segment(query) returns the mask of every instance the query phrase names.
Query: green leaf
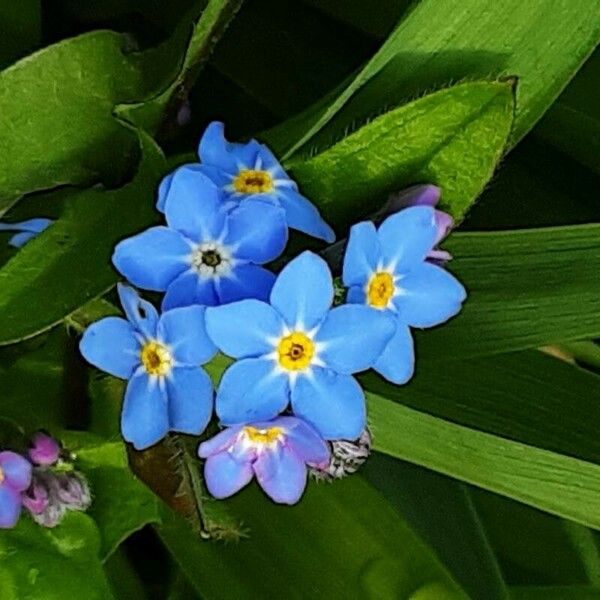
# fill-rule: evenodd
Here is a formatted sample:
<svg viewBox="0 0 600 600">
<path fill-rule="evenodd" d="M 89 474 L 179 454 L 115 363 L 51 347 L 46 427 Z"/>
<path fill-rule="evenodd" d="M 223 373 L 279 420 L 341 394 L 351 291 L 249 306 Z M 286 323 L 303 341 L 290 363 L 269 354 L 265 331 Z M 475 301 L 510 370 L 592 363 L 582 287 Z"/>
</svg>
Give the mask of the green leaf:
<svg viewBox="0 0 600 600">
<path fill-rule="evenodd" d="M 375 449 L 400 459 L 415 463 L 480 487 L 594 528 L 600 528 L 597 506 L 600 501 L 600 466 L 525 444 L 458 425 L 406 407 L 369 392 L 367 396 Z"/>
<path fill-rule="evenodd" d="M 203 598 L 233 599 L 254 598 L 262 589 L 276 590 L 279 596 L 289 598 L 377 598 L 382 600 L 404 598 L 446 600 L 466 598 L 439 563 L 381 496 L 359 476 L 353 476 L 329 486 L 310 484 L 301 502 L 293 507 L 275 505 L 261 494 L 254 485 L 227 502 L 250 528 L 250 537 L 235 544 L 205 544 L 197 541 L 183 522 L 172 514 L 165 515 L 163 526 L 158 529 L 159 534 L 175 558 Z"/>
<path fill-rule="evenodd" d="M 69 512 L 59 527 L 49 529 L 39 526 L 26 516 L 22 517 L 15 529 L 3 531 L 0 537 L 0 596 L 4 600 L 63 600 L 112 600 L 112 596 L 98 556 L 99 544 L 99 535 L 93 520 L 85 514 Z"/>
<path fill-rule="evenodd" d="M 158 217 L 153 205 L 157 181 L 164 169 L 164 158 L 160 150 L 150 138 L 144 134 L 140 137 L 143 158 L 137 174 L 132 182 L 117 190 L 87 189 L 71 198 L 63 216 L 42 234 L 27 244 L 0 270 L 0 320 L 5 324 L 0 335 L 0 344 L 11 343 L 34 335 L 53 326 L 94 297 L 99 296 L 115 283 L 117 275 L 110 265 L 110 256 L 117 241 L 152 223 Z"/>
<path fill-rule="evenodd" d="M 122 178 L 135 150 L 134 137 L 111 113 L 116 102 L 137 98 L 143 91 L 141 71 L 123 54 L 126 37 L 106 30 L 90 33 L 49 46 L 0 73 L 0 126 L 3 132 L 0 138 L 0 153 L 3 157 L 0 173 L 0 215 L 22 195 L 34 191 L 70 184 L 83 184 L 105 179 L 114 183 Z"/>
<path fill-rule="evenodd" d="M 600 5 L 586 0 L 563 0 L 549 7 L 544 0 L 500 0 L 492 5 L 476 0 L 464 0 L 458 7 L 453 3 L 434 0 L 421 0 L 406 16 L 371 60 L 334 96 L 325 99 L 288 123 L 282 125 L 272 131 L 269 137 L 279 153 L 286 148 L 288 156 L 310 141 L 322 144 L 338 135 L 353 122 L 363 120 L 387 106 L 394 106 L 429 89 L 458 80 L 502 75 L 517 76 L 520 82 L 517 92 L 517 110 L 511 142 L 516 143 L 542 115 L 597 44 L 600 33 Z"/>
<path fill-rule="evenodd" d="M 533 350 L 524 352 L 439 364 L 427 359 L 419 360 L 416 374 L 409 384 L 401 387 L 390 385 L 374 375 L 363 376 L 360 381 L 366 389 L 386 398 L 455 423 L 565 455 L 600 464 L 600 440 L 597 433 L 597 423 L 600 418 L 600 377 Z"/>
<path fill-rule="evenodd" d="M 514 104 L 511 82 L 478 82 L 459 85 L 427 96 L 381 116 L 329 149 L 306 161 L 294 161 L 289 165 L 304 194 L 316 202 L 330 221 L 338 223 L 373 213 L 378 206 L 372 203 L 391 192 L 422 182 L 435 183 L 443 189 L 442 208 L 458 219 L 462 217 L 490 178 L 501 155 L 511 127 Z"/>
<path fill-rule="evenodd" d="M 455 233 L 443 245 L 455 257 L 448 267 L 466 287 L 469 295 L 460 314 L 442 327 L 416 334 L 417 344 L 421 360 L 453 360 L 480 355 L 501 353 L 568 340 L 587 339 L 600 336 L 600 243 L 600 225 L 580 226 L 486 233 Z"/>
<path fill-rule="evenodd" d="M 139 481 L 134 477 L 128 467 L 125 445 L 120 441 L 109 442 L 83 432 L 68 432 L 62 437 L 66 447 L 77 455 L 76 466 L 88 479 L 93 493 L 93 503 L 88 513 L 97 523 L 101 537 L 100 555 L 104 561 L 129 535 L 150 523 L 160 522 L 158 499 Z"/>
<path fill-rule="evenodd" d="M 378 453 L 373 453 L 360 472 L 373 486 L 384 494 L 391 504 L 414 530 L 425 541 L 471 598 L 484 598 L 488 600 L 508 600 L 508 592 L 495 557 L 471 496 L 471 488 L 457 481 L 422 468 Z"/>
</svg>

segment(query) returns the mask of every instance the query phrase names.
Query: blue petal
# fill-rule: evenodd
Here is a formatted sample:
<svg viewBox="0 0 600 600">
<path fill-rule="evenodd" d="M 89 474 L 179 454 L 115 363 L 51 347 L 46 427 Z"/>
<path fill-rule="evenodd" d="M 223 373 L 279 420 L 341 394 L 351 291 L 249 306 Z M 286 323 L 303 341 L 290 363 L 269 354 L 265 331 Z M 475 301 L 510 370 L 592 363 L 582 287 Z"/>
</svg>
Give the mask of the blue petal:
<svg viewBox="0 0 600 600">
<path fill-rule="evenodd" d="M 205 321 L 205 307 L 196 305 L 187 307 L 177 308 L 164 312 L 160 319 L 158 327 L 158 338 L 162 340 L 170 347 L 177 364 L 182 365 L 197 366 L 205 363 L 212 359 L 217 350 L 215 346 L 208 336 Z"/>
<path fill-rule="evenodd" d="M 21 248 L 32 239 L 36 237 L 39 234 L 26 231 L 15 234 L 11 237 L 8 242 L 9 245 L 15 248 Z"/>
<path fill-rule="evenodd" d="M 254 475 L 251 465 L 247 462 L 239 462 L 235 460 L 226 452 L 222 452 L 211 456 L 206 460 L 204 471 L 205 480 L 208 491 L 216 498 L 221 499 L 228 497 L 236 493 L 251 481 Z"/>
<path fill-rule="evenodd" d="M 374 224 L 370 220 L 356 224 L 351 228 L 349 238 L 344 257 L 343 268 L 343 282 L 345 286 L 364 285 L 368 282 L 371 276 L 377 269 L 381 251 L 377 234 Z"/>
<path fill-rule="evenodd" d="M 215 290 L 214 279 L 210 278 L 200 277 L 195 271 L 189 270 L 182 274 L 170 284 L 164 297 L 161 306 L 163 310 L 169 310 L 175 308 L 188 306 L 196 304 L 209 306 L 218 305 L 220 302 Z"/>
<path fill-rule="evenodd" d="M 284 416 L 273 420 L 271 426 L 282 426 L 286 432 L 286 443 L 299 458 L 303 461 L 314 465 L 318 465 L 328 463 L 330 459 L 330 450 L 328 445 L 310 425 L 300 419 L 293 417 Z"/>
<path fill-rule="evenodd" d="M 232 143 L 228 142 L 224 136 L 224 125 L 220 122 L 212 122 L 207 127 L 199 143 L 198 153 L 202 163 L 217 167 L 231 174 L 237 173 L 240 167 L 245 168 L 254 168 L 258 151 L 260 147 L 256 141 L 252 140 L 248 144 Z"/>
<path fill-rule="evenodd" d="M 196 170 L 180 169 L 174 173 L 165 205 L 165 213 L 167 224 L 172 228 L 181 232 L 190 239 L 197 242 L 218 240 L 222 234 L 225 223 L 225 214 L 222 210 L 222 197 L 217 187 L 207 176 Z"/>
<path fill-rule="evenodd" d="M 269 449 L 259 455 L 253 467 L 258 482 L 267 495 L 276 502 L 284 504 L 295 504 L 301 497 L 306 486 L 307 474 L 306 464 L 289 448 L 278 444 L 273 449 Z"/>
<path fill-rule="evenodd" d="M 414 372 L 415 360 L 414 353 L 413 340 L 408 326 L 402 323 L 398 323 L 396 331 L 394 335 L 388 343 L 380 357 L 375 363 L 373 368 L 390 382 L 397 384 L 404 384 L 410 380 Z"/>
<path fill-rule="evenodd" d="M 293 328 L 300 326 L 310 330 L 318 324 L 325 316 L 332 303 L 334 291 L 331 274 L 325 261 L 311 252 L 305 251 L 289 263 L 279 274 L 271 292 L 271 304 L 281 314 L 288 325 Z"/>
<path fill-rule="evenodd" d="M 169 420 L 166 388 L 162 387 L 156 378 L 150 378 L 143 370 L 134 375 L 127 385 L 121 417 L 121 426 L 122 434 L 125 440 L 132 443 L 137 450 L 142 450 L 153 445 L 165 437 L 169 429 Z"/>
<path fill-rule="evenodd" d="M 433 247 L 437 234 L 437 228 L 434 209 L 427 206 L 418 206 L 405 209 L 387 218 L 380 226 L 378 232 L 384 266 L 395 266 L 397 272 L 401 272 L 416 265 L 424 260 L 426 256 Z"/>
<path fill-rule="evenodd" d="M 116 377 L 128 379 L 140 363 L 140 346 L 134 327 L 126 320 L 116 317 L 107 317 L 90 325 L 85 331 L 79 345 L 80 351 L 84 358 L 94 366 Z"/>
<path fill-rule="evenodd" d="M 335 233 L 331 227 L 324 221 L 316 207 L 306 198 L 292 188 L 286 187 L 279 187 L 277 190 L 279 200 L 286 213 L 287 222 L 289 227 L 300 231 L 304 233 L 323 240 L 329 243 L 335 242 Z"/>
<path fill-rule="evenodd" d="M 353 286 L 348 289 L 346 299 L 347 303 L 356 304 L 366 304 L 366 294 L 364 286 Z"/>
<path fill-rule="evenodd" d="M 0 528 L 7 529 L 15 526 L 19 518 L 21 510 L 21 494 L 7 485 L 0 485 Z"/>
<path fill-rule="evenodd" d="M 171 430 L 192 435 L 198 435 L 204 431 L 212 415 L 213 403 L 213 389 L 211 380 L 205 371 L 199 367 L 176 367 L 167 381 L 168 399 L 169 425 Z"/>
<path fill-rule="evenodd" d="M 323 438 L 329 440 L 346 439 L 353 440 L 359 437 L 366 427 L 366 410 L 364 393 L 358 383 L 352 376 L 339 374 L 327 369 L 317 367 L 312 369 L 312 376 L 299 377 L 292 390 L 292 407 L 295 415 L 301 417 L 314 427 Z"/>
<path fill-rule="evenodd" d="M 215 287 L 220 303 L 228 303 L 251 298 L 267 302 L 276 279 L 275 275 L 266 269 L 260 266 L 251 264 L 241 264 L 236 266 L 228 276 L 221 277 L 215 281 Z"/>
<path fill-rule="evenodd" d="M 112 260 L 117 270 L 133 284 L 142 288 L 155 291 L 165 291 L 171 282 L 189 267 L 189 256 L 191 252 L 191 246 L 179 232 L 163 226 L 157 226 L 149 229 L 135 236 L 126 239 L 117 244 L 113 253 Z"/>
<path fill-rule="evenodd" d="M 174 173 L 170 173 L 161 180 L 158 189 L 158 194 L 156 206 L 157 210 L 164 213 L 167 195 L 168 195 L 173 177 Z"/>
<path fill-rule="evenodd" d="M 0 452 L 0 469 L 4 476 L 5 483 L 17 491 L 25 491 L 29 486 L 31 481 L 32 467 L 31 463 L 22 456 L 14 452 L 8 451 Z"/>
<path fill-rule="evenodd" d="M 260 144 L 258 151 L 258 157 L 260 160 L 260 168 L 269 172 L 273 178 L 281 180 L 287 180 L 291 186 L 297 189 L 296 184 L 290 179 L 277 159 L 270 149 L 265 144 Z"/>
<path fill-rule="evenodd" d="M 34 218 L 20 222 L 10 223 L 0 222 L 0 231 L 21 231 L 33 233 L 40 233 L 46 229 L 53 221 L 52 219 L 44 218 Z"/>
<path fill-rule="evenodd" d="M 325 364 L 329 368 L 340 373 L 349 374 L 369 369 L 380 355 L 396 329 L 396 321 L 388 311 L 379 311 L 363 305 L 353 304 L 347 304 L 333 309 L 329 313 L 315 336 L 315 341 L 323 345 L 323 349 L 319 351 L 319 357 Z"/>
<path fill-rule="evenodd" d="M 220 383 L 216 399 L 216 413 L 223 424 L 234 424 L 271 419 L 284 410 L 288 403 L 289 397 L 289 383 L 286 375 L 277 372 L 273 360 L 250 358 L 236 362 L 225 371 Z"/>
<path fill-rule="evenodd" d="M 222 352 L 234 358 L 259 357 L 273 351 L 273 344 L 268 340 L 280 337 L 284 327 L 282 319 L 276 311 L 268 304 L 255 300 L 250 299 L 217 307 L 207 308 L 206 313 L 206 328 L 210 337 Z"/>
<path fill-rule="evenodd" d="M 287 242 L 288 232 L 285 217 L 285 212 L 280 208 L 272 204 L 254 202 L 247 204 L 245 203 L 231 212 L 227 221 L 227 234 L 224 241 L 226 245 L 233 246 L 234 257 L 250 261 L 254 263 L 260 264 L 272 261 L 281 254 Z"/>
<path fill-rule="evenodd" d="M 229 427 L 221 431 L 212 438 L 200 444 L 198 450 L 198 456 L 201 458 L 206 458 L 227 449 L 233 445 L 238 435 L 243 427 L 243 425 L 237 425 L 239 426 Z"/>
<path fill-rule="evenodd" d="M 141 298 L 133 288 L 122 284 L 118 284 L 117 289 L 121 304 L 126 315 L 131 324 L 140 332 L 145 336 L 151 338 L 155 338 L 158 319 L 158 313 L 151 303 Z"/>
<path fill-rule="evenodd" d="M 440 267 L 428 263 L 424 263 L 400 280 L 398 286 L 402 289 L 401 293 L 393 298 L 393 302 L 397 309 L 400 320 L 409 325 L 422 328 L 434 326 L 444 322 L 459 312 L 462 304 L 466 297 L 465 289 L 452 275 Z"/>
</svg>

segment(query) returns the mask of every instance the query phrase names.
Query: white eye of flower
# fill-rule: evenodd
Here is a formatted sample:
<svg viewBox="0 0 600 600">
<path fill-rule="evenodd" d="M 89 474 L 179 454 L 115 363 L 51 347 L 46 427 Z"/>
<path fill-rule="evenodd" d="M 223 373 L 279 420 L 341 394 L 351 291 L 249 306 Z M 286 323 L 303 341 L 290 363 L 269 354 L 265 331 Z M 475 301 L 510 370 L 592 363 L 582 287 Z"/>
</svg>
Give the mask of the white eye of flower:
<svg viewBox="0 0 600 600">
<path fill-rule="evenodd" d="M 232 265 L 232 257 L 228 248 L 216 242 L 206 242 L 199 245 L 195 248 L 190 256 L 191 267 L 201 276 L 206 277 L 217 277 L 226 275 L 230 272 Z"/>
</svg>

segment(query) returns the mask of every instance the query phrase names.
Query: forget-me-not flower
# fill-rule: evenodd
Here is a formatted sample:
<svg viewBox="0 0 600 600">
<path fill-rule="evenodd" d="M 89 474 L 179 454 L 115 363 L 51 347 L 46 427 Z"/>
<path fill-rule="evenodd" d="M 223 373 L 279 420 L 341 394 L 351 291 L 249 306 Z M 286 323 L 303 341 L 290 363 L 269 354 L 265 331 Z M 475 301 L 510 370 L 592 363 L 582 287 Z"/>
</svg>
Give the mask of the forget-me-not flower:
<svg viewBox="0 0 600 600">
<path fill-rule="evenodd" d="M 0 528 L 12 528 L 18 521 L 21 511 L 23 493 L 29 486 L 31 482 L 32 470 L 32 466 L 30 462 L 22 456 L 14 452 L 8 451 L 0 452 Z"/>
<path fill-rule="evenodd" d="M 212 414 L 213 390 L 210 378 L 200 366 L 211 359 L 217 350 L 205 331 L 205 308 L 200 306 L 183 307 L 164 312 L 160 316 L 152 304 L 140 298 L 132 288 L 119 284 L 119 294 L 127 319 L 108 317 L 94 323 L 86 330 L 80 343 L 81 354 L 92 364 L 116 377 L 128 380 L 122 412 L 121 423 L 123 437 L 138 449 L 144 449 L 160 441 L 170 431 L 199 435 L 205 428 Z"/>
<path fill-rule="evenodd" d="M 161 308 L 166 309 L 195 304 L 217 305 L 247 298 L 267 299 L 275 279 L 272 273 L 260 265 L 273 260 L 282 252 L 287 241 L 287 230 L 284 211 L 279 207 L 270 205 L 259 208 L 252 204 L 244 205 L 229 213 L 223 210 L 221 193 L 211 181 L 202 174 L 179 169 L 174 175 L 169 196 L 165 205 L 166 226 L 153 227 L 133 237 L 121 241 L 115 248 L 113 262 L 118 270 L 135 286 L 154 291 L 167 291 Z"/>
<path fill-rule="evenodd" d="M 404 383 L 410 379 L 414 370 L 414 352 L 412 338 L 409 327 L 426 328 L 441 324 L 459 312 L 466 297 L 465 289 L 454 277 L 442 268 L 426 261 L 438 238 L 438 229 L 434 209 L 428 206 L 415 206 L 388 217 L 377 230 L 372 222 L 362 222 L 352 227 L 344 259 L 343 272 L 343 284 L 348 287 L 348 302 L 369 306 L 384 314 L 392 315 L 397 324 L 395 333 L 375 363 L 373 368 L 391 382 Z"/>
<path fill-rule="evenodd" d="M 347 305 L 331 309 L 334 292 L 331 274 L 324 260 L 307 250 L 289 263 L 280 273 L 272 289 L 269 304 L 254 299 L 206 309 L 207 331 L 214 342 L 224 353 L 239 360 L 224 373 L 217 392 L 216 411 L 223 424 L 230 425 L 271 419 L 284 410 L 290 399 L 294 414 L 310 423 L 326 439 L 356 439 L 367 425 L 364 392 L 351 374 L 368 369 L 380 355 L 395 329 L 394 321 L 365 306 Z"/>
<path fill-rule="evenodd" d="M 49 225 L 53 223 L 53 220 L 46 218 L 33 218 L 25 221 L 13 223 L 0 222 L 0 231 L 17 231 L 17 233 L 10 238 L 8 244 L 16 248 L 20 248 L 37 235 L 45 230 Z"/>
<path fill-rule="evenodd" d="M 298 418 L 287 416 L 282 416 L 270 421 L 235 426 L 225 429 L 210 440 L 200 444 L 198 452 L 200 457 L 206 458 L 205 469 L 205 482 L 210 493 L 217 498 L 225 498 L 234 494 L 250 482 L 254 476 L 266 494 L 278 503 L 293 504 L 299 500 L 306 486 L 307 474 L 307 465 L 322 467 L 328 463 L 330 456 L 329 447 L 312 427 Z"/>
<path fill-rule="evenodd" d="M 204 173 L 225 193 L 226 204 L 229 209 L 248 204 L 264 209 L 265 204 L 279 206 L 285 210 L 287 226 L 331 243 L 336 239 L 332 229 L 323 219 L 314 205 L 306 198 L 300 194 L 296 183 L 289 177 L 271 151 L 264 145 L 253 139 L 246 143 L 231 143 L 224 138 L 224 123 L 212 122 L 206 129 L 200 141 L 198 152 L 202 164 L 189 164 L 182 167 L 176 172 L 184 170 L 192 174 Z M 160 185 L 157 207 L 164 212 L 167 198 L 173 193 L 172 185 L 173 173 L 164 179 Z"/>
</svg>

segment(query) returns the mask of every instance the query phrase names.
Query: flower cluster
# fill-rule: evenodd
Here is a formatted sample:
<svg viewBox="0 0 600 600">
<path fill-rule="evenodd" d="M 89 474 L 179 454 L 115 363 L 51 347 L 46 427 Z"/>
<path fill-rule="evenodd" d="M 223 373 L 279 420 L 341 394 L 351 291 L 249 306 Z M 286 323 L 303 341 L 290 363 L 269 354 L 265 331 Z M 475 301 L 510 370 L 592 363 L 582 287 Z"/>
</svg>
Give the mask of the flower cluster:
<svg viewBox="0 0 600 600">
<path fill-rule="evenodd" d="M 28 511 L 35 522 L 46 527 L 53 527 L 58 525 L 67 511 L 84 511 L 91 505 L 91 497 L 89 487 L 83 475 L 74 469 L 70 458 L 64 453 L 56 440 L 43 432 L 38 432 L 32 438 L 26 456 L 10 451 L 0 452 L 0 528 L 11 528 L 16 525 L 23 507 Z"/>
<path fill-rule="evenodd" d="M 119 284 L 118 291 L 126 318 L 108 317 L 89 326 L 79 344 L 83 355 L 92 365 L 127 381 L 121 420 L 122 436 L 138 450 L 148 448 L 172 432 L 201 435 L 215 413 L 223 430 L 199 446 L 208 489 L 217 499 L 232 495 L 254 478 L 273 501 L 295 504 L 304 491 L 308 471 L 335 476 L 356 470 L 370 448 L 364 391 L 353 375 L 372 368 L 393 383 L 406 383 L 414 371 L 414 355 L 410 327 L 432 327 L 457 314 L 466 295 L 462 286 L 440 264 L 451 257 L 436 248 L 451 226 L 451 218 L 434 209 L 440 191 L 433 186 L 421 186 L 409 206 L 386 218 L 377 230 L 373 222 L 362 222 L 351 228 L 341 275 L 347 291 L 347 303 L 334 306 L 334 283 L 330 268 L 320 255 L 307 251 L 294 258 L 276 275 L 264 266 L 284 252 L 290 228 L 332 243 L 335 235 L 312 204 L 304 197 L 267 147 L 253 140 L 245 144 L 226 142 L 221 123 L 211 123 L 199 143 L 199 163 L 185 165 L 168 175 L 160 184 L 157 207 L 166 223 L 119 242 L 112 257 L 116 269 L 138 288 L 164 293 L 160 312 L 128 286 Z M 235 360 L 222 376 L 216 392 L 203 366 L 219 351 Z"/>
</svg>

